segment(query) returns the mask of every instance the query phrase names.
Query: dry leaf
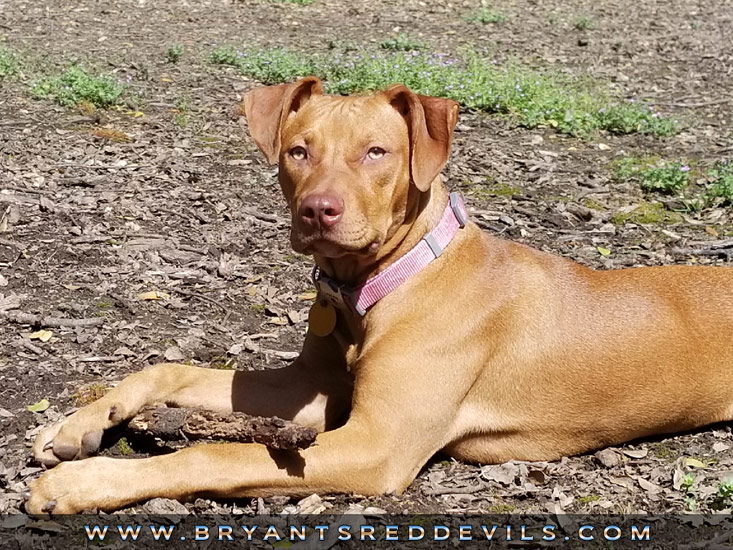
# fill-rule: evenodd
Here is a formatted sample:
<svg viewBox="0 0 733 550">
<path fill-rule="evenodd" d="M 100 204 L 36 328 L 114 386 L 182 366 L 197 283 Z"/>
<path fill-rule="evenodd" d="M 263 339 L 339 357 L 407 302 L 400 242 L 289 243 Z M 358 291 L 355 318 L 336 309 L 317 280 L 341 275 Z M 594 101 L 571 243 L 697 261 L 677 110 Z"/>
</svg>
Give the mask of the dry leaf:
<svg viewBox="0 0 733 550">
<path fill-rule="evenodd" d="M 653 495 L 659 493 L 663 491 L 662 487 L 659 486 L 640 477 L 638 477 L 637 480 L 639 484 L 644 490 Z"/>
<path fill-rule="evenodd" d="M 29 335 L 28 338 L 32 340 L 36 339 L 42 342 L 48 342 L 53 335 L 52 331 L 46 330 L 39 330 Z"/>
<path fill-rule="evenodd" d="M 0 311 L 6 311 L 19 308 L 21 304 L 20 298 L 15 294 L 11 294 L 7 296 L 0 295 Z"/>
<path fill-rule="evenodd" d="M 27 410 L 34 412 L 42 412 L 46 410 L 50 407 L 50 402 L 44 398 L 38 402 L 27 407 Z"/>
<path fill-rule="evenodd" d="M 685 464 L 687 467 L 700 468 L 704 468 L 706 467 L 704 463 L 697 459 L 693 458 L 686 458 L 685 460 Z"/>
<path fill-rule="evenodd" d="M 165 293 L 157 291 L 151 291 L 138 294 L 137 297 L 140 300 L 155 300 L 168 299 L 170 296 Z"/>
<path fill-rule="evenodd" d="M 622 450 L 623 454 L 631 458 L 638 459 L 645 458 L 648 454 L 648 449 L 642 449 L 638 450 Z"/>
</svg>

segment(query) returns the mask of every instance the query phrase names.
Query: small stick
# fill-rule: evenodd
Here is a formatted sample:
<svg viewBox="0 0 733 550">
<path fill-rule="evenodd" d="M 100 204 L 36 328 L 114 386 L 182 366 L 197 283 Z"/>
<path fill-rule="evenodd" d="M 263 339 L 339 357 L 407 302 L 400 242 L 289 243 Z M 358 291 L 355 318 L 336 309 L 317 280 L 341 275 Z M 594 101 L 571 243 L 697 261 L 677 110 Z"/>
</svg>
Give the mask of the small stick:
<svg viewBox="0 0 733 550">
<path fill-rule="evenodd" d="M 106 320 L 102 317 L 77 319 L 62 318 L 47 316 L 36 315 L 22 312 L 4 311 L 6 312 L 0 312 L 0 316 L 4 317 L 9 321 L 21 324 L 27 324 L 35 326 L 56 327 L 68 327 L 73 328 L 95 326 L 103 324 Z"/>
<path fill-rule="evenodd" d="M 127 428 L 138 435 L 157 437 L 164 440 L 202 439 L 223 440 L 234 442 L 256 442 L 277 450 L 295 450 L 307 448 L 313 444 L 318 433 L 316 429 L 303 427 L 276 417 L 262 417 L 252 416 L 239 412 L 223 415 L 201 409 L 179 408 L 149 407 L 144 409 L 130 421 Z"/>
</svg>

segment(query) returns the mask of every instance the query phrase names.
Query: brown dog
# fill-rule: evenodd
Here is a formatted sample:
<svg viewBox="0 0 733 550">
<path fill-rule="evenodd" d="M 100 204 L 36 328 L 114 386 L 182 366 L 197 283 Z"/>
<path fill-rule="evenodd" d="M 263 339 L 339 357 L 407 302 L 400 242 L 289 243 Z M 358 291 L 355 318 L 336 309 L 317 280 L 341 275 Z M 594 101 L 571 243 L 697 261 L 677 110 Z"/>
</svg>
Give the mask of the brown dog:
<svg viewBox="0 0 733 550">
<path fill-rule="evenodd" d="M 453 101 L 416 95 L 401 85 L 364 97 L 322 96 L 319 80 L 311 77 L 292 84 L 254 90 L 244 100 L 252 136 L 270 162 L 279 162 L 279 180 L 292 213 L 292 248 L 315 256 L 319 294 L 301 356 L 288 368 L 255 372 L 230 372 L 164 363 L 130 376 L 108 394 L 40 435 L 33 448 L 38 460 L 49 465 L 86 457 L 97 449 L 102 431 L 134 415 L 142 406 L 156 402 L 286 418 L 322 430 L 315 446 L 298 453 L 275 453 L 258 444 L 199 445 L 168 455 L 138 460 L 91 458 L 54 467 L 32 485 L 28 511 L 76 512 L 89 508 L 115 509 L 139 500 L 160 496 L 182 499 L 204 494 L 225 497 L 342 492 L 373 494 L 403 491 L 437 450 L 468 461 L 550 460 L 645 436 L 689 429 L 733 417 L 733 268 L 665 267 L 600 272 L 482 233 L 466 216 L 460 201 L 446 192 L 438 174 L 448 158 L 458 107 Z"/>
</svg>

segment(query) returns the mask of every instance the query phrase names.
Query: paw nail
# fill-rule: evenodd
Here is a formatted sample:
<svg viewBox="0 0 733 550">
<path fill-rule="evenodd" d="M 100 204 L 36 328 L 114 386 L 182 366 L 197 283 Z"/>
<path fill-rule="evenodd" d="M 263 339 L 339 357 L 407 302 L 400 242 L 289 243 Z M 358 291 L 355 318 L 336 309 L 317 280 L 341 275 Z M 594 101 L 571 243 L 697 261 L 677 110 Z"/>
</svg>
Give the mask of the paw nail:
<svg viewBox="0 0 733 550">
<path fill-rule="evenodd" d="M 48 501 L 42 508 L 42 512 L 52 512 L 55 508 L 57 504 L 57 500 L 50 500 L 52 501 Z"/>
<path fill-rule="evenodd" d="M 26 491 L 22 493 L 22 496 L 25 501 L 27 501 L 30 499 L 30 495 L 31 496 L 29 491 Z"/>
</svg>

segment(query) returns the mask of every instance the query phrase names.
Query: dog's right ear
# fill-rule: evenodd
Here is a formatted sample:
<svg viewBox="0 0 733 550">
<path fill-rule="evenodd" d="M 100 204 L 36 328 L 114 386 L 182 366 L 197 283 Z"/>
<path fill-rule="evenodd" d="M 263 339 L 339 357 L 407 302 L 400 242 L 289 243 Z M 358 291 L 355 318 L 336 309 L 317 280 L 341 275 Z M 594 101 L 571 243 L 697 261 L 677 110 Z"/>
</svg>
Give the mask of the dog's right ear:
<svg viewBox="0 0 733 550">
<path fill-rule="evenodd" d="M 296 111 L 313 95 L 322 95 L 322 88 L 321 81 L 316 77 L 310 76 L 291 84 L 286 84 L 255 89 L 245 95 L 243 101 L 245 115 L 247 119 L 250 132 L 255 142 L 270 164 L 276 164 L 279 157 L 281 142 L 281 127 L 288 116 Z"/>
</svg>

